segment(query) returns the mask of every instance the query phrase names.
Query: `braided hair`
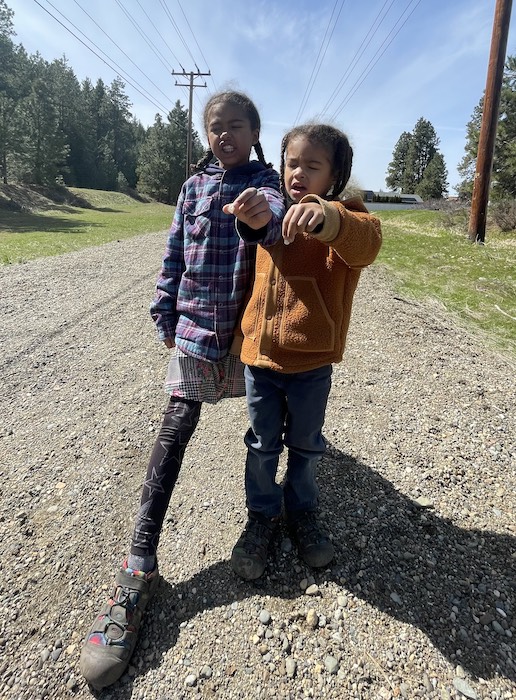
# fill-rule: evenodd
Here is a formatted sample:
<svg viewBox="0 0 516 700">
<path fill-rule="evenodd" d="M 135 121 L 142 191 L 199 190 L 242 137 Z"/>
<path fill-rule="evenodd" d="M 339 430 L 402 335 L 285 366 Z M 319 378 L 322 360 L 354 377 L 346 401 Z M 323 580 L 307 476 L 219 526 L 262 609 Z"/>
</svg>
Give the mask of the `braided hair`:
<svg viewBox="0 0 516 700">
<path fill-rule="evenodd" d="M 212 95 L 206 104 L 203 115 L 204 128 L 206 133 L 208 133 L 208 128 L 210 111 L 215 106 L 223 103 L 235 105 L 241 108 L 250 122 L 251 129 L 260 131 L 261 125 L 259 114 L 257 108 L 249 97 L 243 93 L 232 91 L 224 91 Z M 195 171 L 203 170 L 211 161 L 214 155 L 210 147 L 195 166 Z M 267 168 L 272 168 L 272 164 L 266 162 L 261 144 L 258 140 L 253 146 L 259 161 Z"/>
<path fill-rule="evenodd" d="M 350 178 L 353 155 L 353 150 L 346 135 L 335 127 L 323 124 L 309 123 L 292 128 L 283 138 L 281 148 L 281 157 L 280 174 L 282 194 L 287 198 L 284 181 L 285 163 L 285 154 L 290 141 L 299 137 L 304 137 L 313 144 L 320 145 L 327 149 L 332 165 L 332 173 L 335 177 L 335 183 L 326 198 L 330 200 L 337 200 Z"/>
</svg>

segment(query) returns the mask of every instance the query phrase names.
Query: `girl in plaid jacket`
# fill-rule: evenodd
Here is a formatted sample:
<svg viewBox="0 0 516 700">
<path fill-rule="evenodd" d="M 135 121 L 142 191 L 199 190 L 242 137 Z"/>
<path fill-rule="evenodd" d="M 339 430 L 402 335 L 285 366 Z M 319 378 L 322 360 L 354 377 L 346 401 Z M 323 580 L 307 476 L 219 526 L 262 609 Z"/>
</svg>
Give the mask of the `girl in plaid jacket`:
<svg viewBox="0 0 516 700">
<path fill-rule="evenodd" d="M 243 367 L 238 356 L 239 349 L 232 349 L 233 336 L 254 271 L 256 244 L 271 245 L 281 238 L 281 222 L 285 211 L 277 173 L 265 161 L 259 140 L 260 120 L 255 106 L 247 96 L 232 91 L 213 95 L 204 109 L 204 124 L 209 144 L 207 155 L 199 165 L 200 171 L 184 183 L 177 205 L 151 310 L 161 340 L 172 350 L 166 382 L 170 400 L 150 458 L 134 528 L 129 556 L 117 573 L 112 595 L 96 617 L 87 635 L 81 654 L 81 673 L 97 690 L 115 682 L 123 673 L 134 650 L 144 610 L 158 583 L 159 578 L 156 552 L 164 518 L 180 469 L 184 452 L 199 420 L 202 402 L 214 403 L 224 398 L 244 395 Z M 222 208 L 231 202 L 239 216 L 238 224 Z M 249 160 L 253 146 L 260 160 Z"/>
</svg>

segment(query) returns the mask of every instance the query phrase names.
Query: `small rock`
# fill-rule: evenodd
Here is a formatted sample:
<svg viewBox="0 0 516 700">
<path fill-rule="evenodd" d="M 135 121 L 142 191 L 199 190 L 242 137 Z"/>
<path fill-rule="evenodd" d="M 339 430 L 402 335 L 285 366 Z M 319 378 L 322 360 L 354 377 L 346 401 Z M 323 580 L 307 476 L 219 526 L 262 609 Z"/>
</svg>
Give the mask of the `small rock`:
<svg viewBox="0 0 516 700">
<path fill-rule="evenodd" d="M 296 660 L 291 657 L 288 657 L 285 664 L 287 677 L 292 678 L 296 675 L 297 669 L 297 664 Z"/>
<path fill-rule="evenodd" d="M 332 675 L 337 673 L 339 665 L 338 661 L 334 656 L 329 655 L 324 658 L 324 665 L 328 673 L 332 674 Z"/>
<path fill-rule="evenodd" d="M 305 591 L 305 594 L 311 596 L 315 596 L 319 594 L 319 588 L 316 583 L 311 585 L 307 587 Z"/>
<path fill-rule="evenodd" d="M 197 678 L 196 674 L 192 673 L 187 676 L 185 680 L 185 685 L 188 687 L 194 687 L 196 684 L 198 679 Z"/>
<path fill-rule="evenodd" d="M 471 700 L 477 700 L 477 695 L 475 691 L 471 687 L 464 679 L 457 677 L 453 679 L 453 686 L 463 695 Z"/>
<path fill-rule="evenodd" d="M 428 498 L 424 496 L 421 496 L 416 499 L 415 500 L 416 505 L 417 505 L 421 508 L 429 508 L 433 507 L 433 505 L 432 501 Z"/>
<path fill-rule="evenodd" d="M 312 608 L 310 608 L 307 613 L 306 616 L 306 621 L 308 626 L 312 629 L 318 628 L 317 627 L 319 623 L 319 617 L 316 611 Z"/>
<path fill-rule="evenodd" d="M 259 615 L 259 619 L 262 625 L 269 625 L 271 621 L 271 617 L 270 613 L 266 610 L 262 610 Z"/>
</svg>

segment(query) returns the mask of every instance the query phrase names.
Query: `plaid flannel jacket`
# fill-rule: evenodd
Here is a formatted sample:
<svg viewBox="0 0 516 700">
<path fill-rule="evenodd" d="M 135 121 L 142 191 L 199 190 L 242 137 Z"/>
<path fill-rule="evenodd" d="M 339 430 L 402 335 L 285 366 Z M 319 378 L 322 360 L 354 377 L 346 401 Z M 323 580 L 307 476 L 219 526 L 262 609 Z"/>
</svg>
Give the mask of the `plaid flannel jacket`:
<svg viewBox="0 0 516 700">
<path fill-rule="evenodd" d="M 156 287 L 156 293 L 150 309 L 161 340 L 172 338 L 180 350 L 193 357 L 215 362 L 227 355 L 243 302 L 252 282 L 257 242 L 269 247 L 281 238 L 281 223 L 285 211 L 283 199 L 279 190 L 279 177 L 276 171 L 267 168 L 257 161 L 251 161 L 246 165 L 228 170 L 209 165 L 204 171 L 189 178 L 184 184 L 179 197 Z M 238 234 L 235 218 L 222 212 L 222 207 L 248 187 L 255 187 L 266 196 L 273 215 L 268 225 L 256 233 L 257 240 L 250 244 L 243 241 Z"/>
</svg>

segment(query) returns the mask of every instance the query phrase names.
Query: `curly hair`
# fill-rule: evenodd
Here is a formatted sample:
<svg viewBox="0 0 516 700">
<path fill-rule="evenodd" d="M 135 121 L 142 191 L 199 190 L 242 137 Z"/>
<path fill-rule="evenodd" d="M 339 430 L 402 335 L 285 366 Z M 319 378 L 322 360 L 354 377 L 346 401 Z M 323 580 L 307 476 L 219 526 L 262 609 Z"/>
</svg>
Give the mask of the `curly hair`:
<svg viewBox="0 0 516 700">
<path fill-rule="evenodd" d="M 260 117 L 257 108 L 249 97 L 243 93 L 234 91 L 222 91 L 211 96 L 204 109 L 203 116 L 203 120 L 205 132 L 208 133 L 208 128 L 210 111 L 215 105 L 224 104 L 230 104 L 235 105 L 241 108 L 250 122 L 252 130 L 260 130 L 261 126 Z M 195 170 L 199 171 L 205 168 L 213 158 L 213 151 L 209 148 L 195 166 Z M 253 146 L 259 161 L 267 168 L 271 168 L 272 164 L 266 162 L 261 144 L 259 141 Z"/>
<path fill-rule="evenodd" d="M 337 199 L 349 180 L 351 174 L 353 151 L 347 136 L 337 128 L 324 124 L 310 123 L 298 126 L 290 130 L 283 138 L 281 146 L 281 162 L 280 169 L 281 187 L 283 194 L 287 197 L 284 181 L 285 161 L 285 153 L 290 142 L 295 138 L 304 137 L 313 144 L 321 145 L 327 150 L 331 160 L 332 168 L 332 173 L 335 177 L 335 183 L 326 197 L 331 200 Z"/>
</svg>

